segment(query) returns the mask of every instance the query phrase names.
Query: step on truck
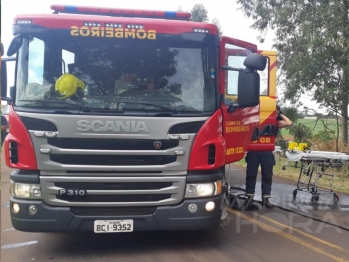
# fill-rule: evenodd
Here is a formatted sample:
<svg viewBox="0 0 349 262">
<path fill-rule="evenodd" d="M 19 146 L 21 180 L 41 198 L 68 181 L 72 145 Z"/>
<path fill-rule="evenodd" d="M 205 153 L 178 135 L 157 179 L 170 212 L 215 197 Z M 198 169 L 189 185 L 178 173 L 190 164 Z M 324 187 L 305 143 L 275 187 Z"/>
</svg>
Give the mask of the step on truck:
<svg viewBox="0 0 349 262">
<path fill-rule="evenodd" d="M 210 228 L 219 225 L 228 184 L 225 166 L 242 159 L 250 144 L 259 139 L 260 125 L 260 77 L 258 72 L 265 69 L 267 59 L 258 53 L 256 45 L 224 36 L 220 38 L 216 25 L 191 21 L 191 14 L 186 12 L 89 7 L 85 6 L 52 5 L 53 14 L 25 14 L 15 16 L 13 24 L 14 38 L 6 51 L 8 57 L 15 57 L 16 63 L 14 86 L 7 88 L 6 77 L 2 77 L 2 98 L 10 101 L 10 129 L 3 147 L 6 165 L 12 169 L 10 174 L 11 184 L 10 211 L 13 227 L 19 231 L 42 232 L 90 231 L 97 233 L 142 231 L 147 230 L 194 230 Z M 6 59 L 2 60 L 2 73 L 6 76 Z M 238 51 L 238 55 L 230 55 L 231 50 Z"/>
</svg>

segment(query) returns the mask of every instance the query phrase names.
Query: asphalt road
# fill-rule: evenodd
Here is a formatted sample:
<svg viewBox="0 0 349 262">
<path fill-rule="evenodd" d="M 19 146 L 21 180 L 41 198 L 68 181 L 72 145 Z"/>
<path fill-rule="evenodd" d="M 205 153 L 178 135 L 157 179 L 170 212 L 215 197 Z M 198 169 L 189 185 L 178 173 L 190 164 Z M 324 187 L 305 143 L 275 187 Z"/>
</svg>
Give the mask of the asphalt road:
<svg viewBox="0 0 349 262">
<path fill-rule="evenodd" d="M 285 261 L 325 261 L 349 261 L 349 231 L 313 220 L 278 208 L 257 210 L 257 212 L 245 211 L 227 210 L 226 216 L 219 227 L 208 231 L 180 232 L 143 232 L 107 234 L 81 233 L 27 233 L 14 230 L 11 224 L 9 210 L 9 169 L 2 164 L 1 217 L 1 262 L 48 261 L 72 261 L 76 262 L 85 261 L 182 261 L 194 262 L 199 261 L 235 261 L 239 262 L 250 261 Z"/>
</svg>

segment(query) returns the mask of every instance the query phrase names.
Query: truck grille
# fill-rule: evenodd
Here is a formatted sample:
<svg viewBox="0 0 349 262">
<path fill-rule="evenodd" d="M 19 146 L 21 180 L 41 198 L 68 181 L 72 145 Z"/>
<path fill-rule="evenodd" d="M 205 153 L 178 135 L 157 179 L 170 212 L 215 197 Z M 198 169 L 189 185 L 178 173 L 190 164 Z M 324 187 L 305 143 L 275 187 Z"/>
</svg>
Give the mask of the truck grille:
<svg viewBox="0 0 349 262">
<path fill-rule="evenodd" d="M 143 190 L 160 189 L 172 186 L 172 182 L 132 182 L 110 183 L 102 183 L 80 182 L 82 183 L 76 182 L 58 182 L 54 185 L 61 188 L 73 188 L 77 190 L 81 189 L 90 190 Z"/>
<path fill-rule="evenodd" d="M 54 206 L 87 207 L 100 208 L 149 207 L 153 207 L 176 204 L 182 201 L 185 192 L 186 177 L 184 174 L 180 176 L 159 176 L 159 174 L 150 174 L 146 177 L 135 177 L 123 176 L 103 177 L 103 173 L 92 177 L 86 176 L 83 177 L 79 176 L 55 176 L 45 175 L 45 171 L 41 173 L 40 180 L 44 203 Z M 63 195 L 57 194 L 61 189 L 68 190 L 86 190 L 86 195 L 81 196 Z"/>
<path fill-rule="evenodd" d="M 66 155 L 56 154 L 54 155 L 50 155 L 50 160 L 61 164 L 72 165 L 80 165 L 113 166 L 118 166 L 141 165 L 163 165 L 171 163 L 176 162 L 177 158 L 176 156 L 162 155 L 101 155 L 82 155 L 72 154 Z"/>
<path fill-rule="evenodd" d="M 135 139 L 131 140 L 125 139 L 101 139 L 79 138 L 80 139 L 72 138 L 47 138 L 48 144 L 59 148 L 70 149 L 75 149 L 98 150 L 154 150 L 159 149 L 164 150 L 174 148 L 179 145 L 179 140 L 147 140 Z M 154 143 L 161 143 L 161 148 L 156 148 Z"/>
<path fill-rule="evenodd" d="M 133 195 L 97 195 L 75 196 L 63 196 L 57 195 L 57 199 L 66 201 L 75 202 L 128 202 L 142 202 L 159 201 L 167 199 L 171 197 L 171 195 L 169 194 L 143 194 L 135 195 L 131 194 Z"/>
</svg>

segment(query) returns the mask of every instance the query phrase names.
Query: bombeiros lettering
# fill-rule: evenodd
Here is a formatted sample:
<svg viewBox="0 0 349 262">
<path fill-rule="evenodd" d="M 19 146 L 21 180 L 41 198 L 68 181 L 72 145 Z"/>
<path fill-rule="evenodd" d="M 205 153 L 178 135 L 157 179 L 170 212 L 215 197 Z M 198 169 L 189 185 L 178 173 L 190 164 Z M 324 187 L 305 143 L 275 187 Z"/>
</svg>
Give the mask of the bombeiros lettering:
<svg viewBox="0 0 349 262">
<path fill-rule="evenodd" d="M 117 133 L 123 132 L 126 133 L 149 133 L 149 131 L 145 122 L 127 121 L 107 121 L 95 120 L 91 121 L 85 120 L 79 120 L 77 123 L 77 130 L 81 132 L 107 132 L 109 131 Z"/>
<path fill-rule="evenodd" d="M 156 30 L 133 29 L 123 28 L 100 27 L 90 27 L 84 26 L 80 27 L 76 26 L 72 26 L 70 32 L 71 36 L 95 37 L 116 38 L 126 38 L 141 39 L 156 40 Z"/>
</svg>

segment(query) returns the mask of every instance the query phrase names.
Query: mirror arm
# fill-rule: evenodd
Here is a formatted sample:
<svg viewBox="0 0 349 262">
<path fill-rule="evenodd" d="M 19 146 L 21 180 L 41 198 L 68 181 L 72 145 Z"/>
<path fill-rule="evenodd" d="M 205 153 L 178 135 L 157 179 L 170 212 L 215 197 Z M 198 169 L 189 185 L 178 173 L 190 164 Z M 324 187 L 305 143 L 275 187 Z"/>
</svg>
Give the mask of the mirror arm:
<svg viewBox="0 0 349 262">
<path fill-rule="evenodd" d="M 225 70 L 236 71 L 240 72 L 244 70 L 245 69 L 231 67 L 229 66 L 222 66 L 222 69 Z"/>
<path fill-rule="evenodd" d="M 12 98 L 10 97 L 1 97 L 2 102 L 3 101 L 7 101 L 8 103 L 12 103 Z"/>
<path fill-rule="evenodd" d="M 241 108 L 240 107 L 237 103 L 232 103 L 234 104 L 230 104 L 227 109 L 227 112 L 231 113 L 232 112 L 236 111 L 237 108 Z"/>
</svg>

